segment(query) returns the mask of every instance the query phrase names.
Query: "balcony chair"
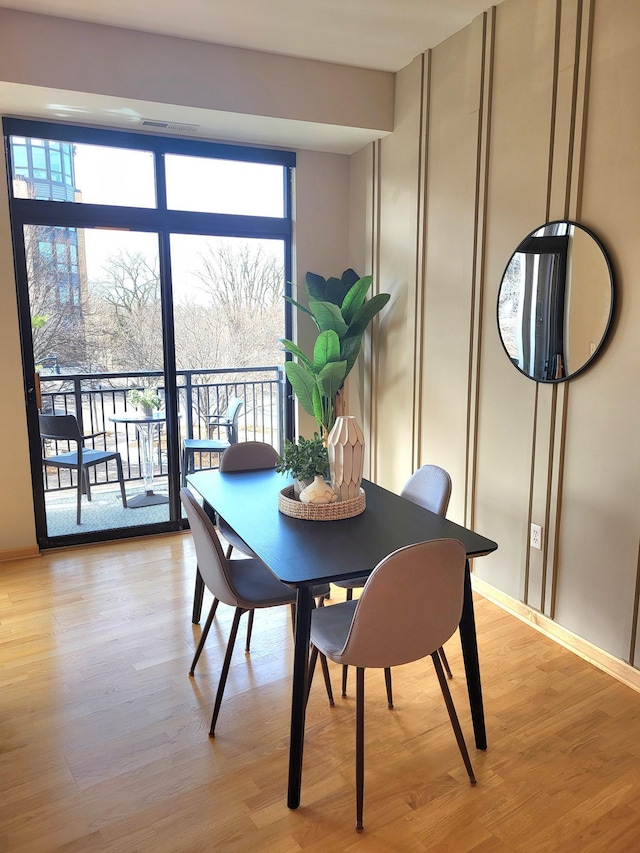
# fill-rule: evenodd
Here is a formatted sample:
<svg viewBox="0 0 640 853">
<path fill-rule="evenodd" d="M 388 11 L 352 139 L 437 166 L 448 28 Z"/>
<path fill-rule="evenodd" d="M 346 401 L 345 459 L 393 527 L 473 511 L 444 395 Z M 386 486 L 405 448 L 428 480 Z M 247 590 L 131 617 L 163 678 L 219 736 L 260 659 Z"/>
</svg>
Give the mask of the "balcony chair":
<svg viewBox="0 0 640 853">
<path fill-rule="evenodd" d="M 360 598 L 313 611 L 311 625 L 312 648 L 309 679 L 313 676 L 317 653 L 323 654 L 338 664 L 355 666 L 357 671 L 356 714 L 356 831 L 363 831 L 364 743 L 364 668 L 388 668 L 431 656 L 456 738 L 471 784 L 476 782 L 466 746 L 438 653 L 439 649 L 457 629 L 462 614 L 464 577 L 466 557 L 464 546 L 454 539 L 442 539 L 410 545 L 397 550 L 379 563 L 366 582 Z"/>
<path fill-rule="evenodd" d="M 228 448 L 222 455 L 219 468 L 220 472 L 235 472 L 251 470 L 263 470 L 275 468 L 278 455 L 277 451 L 270 445 L 264 442 L 250 441 L 235 444 Z M 225 556 L 229 560 L 234 548 L 244 555 L 257 559 L 256 555 L 234 530 L 227 523 L 223 518 L 216 514 L 216 526 L 228 545 Z M 313 593 L 320 607 L 323 603 L 325 598 L 329 596 L 330 588 L 328 583 L 314 587 Z M 248 619 L 245 652 L 249 652 L 253 625 L 254 611 L 250 611 Z M 215 614 L 218 602 L 215 598 L 210 613 Z M 195 596 L 199 595 L 196 588 Z"/>
<path fill-rule="evenodd" d="M 85 436 L 81 434 L 77 419 L 74 414 L 56 415 L 39 414 L 40 435 L 43 445 L 43 465 L 60 469 L 66 468 L 77 472 L 77 524 L 81 525 L 81 498 L 83 493 L 87 495 L 87 500 L 91 501 L 90 479 L 88 469 L 115 459 L 122 498 L 123 507 L 127 508 L 127 502 L 121 456 L 118 451 L 103 451 L 83 446 L 86 440 L 106 435 L 104 431 Z M 75 444 L 76 450 L 49 456 L 45 455 L 45 440 L 63 441 Z"/>
<path fill-rule="evenodd" d="M 452 488 L 451 478 L 447 471 L 435 465 L 424 465 L 415 471 L 407 481 L 399 495 L 435 513 L 445 517 L 450 499 Z M 347 589 L 346 600 L 352 600 L 353 590 L 364 586 L 366 578 L 360 577 L 346 581 L 338 582 L 334 585 Z M 392 709 L 393 705 L 391 675 L 390 671 L 386 670 L 385 677 L 387 688 L 388 708 Z M 443 647 L 438 650 L 443 665 L 448 677 L 453 678 Z M 346 696 L 347 676 L 348 668 L 344 665 L 342 675 L 342 696 Z"/>
<path fill-rule="evenodd" d="M 186 476 L 195 470 L 194 465 L 195 454 L 222 454 L 225 450 L 238 441 L 238 420 L 243 404 L 243 400 L 236 397 L 231 397 L 224 415 L 209 416 L 209 437 L 215 428 L 226 427 L 227 440 L 209 438 L 205 439 L 186 438 L 183 442 L 182 457 L 182 485 L 186 487 Z"/>
<path fill-rule="evenodd" d="M 207 638 L 215 611 L 215 604 L 218 600 L 235 608 L 233 620 L 216 695 L 209 736 L 214 738 L 216 724 L 223 696 L 240 620 L 243 614 L 258 608 L 265 608 L 288 604 L 295 608 L 296 592 L 279 581 L 262 561 L 256 558 L 229 560 L 225 557 L 216 531 L 209 517 L 187 488 L 182 488 L 180 492 L 181 500 L 186 512 L 195 546 L 199 569 L 205 584 L 214 597 L 214 603 L 208 616 L 190 667 L 190 676 L 194 675 L 195 668 Z"/>
</svg>

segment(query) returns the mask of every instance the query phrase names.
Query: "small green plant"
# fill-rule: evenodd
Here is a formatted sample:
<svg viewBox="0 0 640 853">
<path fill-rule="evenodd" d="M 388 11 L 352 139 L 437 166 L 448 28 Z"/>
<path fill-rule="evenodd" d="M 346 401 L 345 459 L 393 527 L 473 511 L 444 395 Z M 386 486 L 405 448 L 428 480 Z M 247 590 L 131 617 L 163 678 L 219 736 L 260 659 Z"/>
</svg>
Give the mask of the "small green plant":
<svg viewBox="0 0 640 853">
<path fill-rule="evenodd" d="M 145 389 L 132 389 L 127 393 L 127 397 L 131 404 L 137 407 L 139 406 L 144 409 L 151 410 L 155 409 L 159 410 L 162 406 L 162 398 L 150 387 Z"/>
<path fill-rule="evenodd" d="M 317 431 L 312 439 L 306 439 L 300 435 L 295 443 L 286 438 L 283 453 L 277 457 L 276 470 L 280 473 L 289 473 L 298 480 L 312 480 L 317 475 L 326 476 L 329 471 L 329 463 L 327 449 Z"/>
</svg>

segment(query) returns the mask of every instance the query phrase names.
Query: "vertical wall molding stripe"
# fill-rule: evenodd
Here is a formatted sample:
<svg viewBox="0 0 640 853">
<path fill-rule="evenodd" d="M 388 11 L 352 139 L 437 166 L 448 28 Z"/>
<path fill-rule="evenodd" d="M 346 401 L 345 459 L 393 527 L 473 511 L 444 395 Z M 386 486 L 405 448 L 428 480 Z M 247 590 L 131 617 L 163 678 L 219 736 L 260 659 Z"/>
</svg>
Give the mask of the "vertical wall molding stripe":
<svg viewBox="0 0 640 853">
<path fill-rule="evenodd" d="M 378 391 L 379 375 L 379 350 L 378 346 L 379 330 L 379 318 L 375 318 L 368 339 L 368 371 L 369 381 L 368 392 L 366 399 L 365 410 L 368 414 L 368 428 L 367 454 L 370 478 L 375 482 L 377 478 L 378 442 L 372 438 L 377 434 L 378 412 L 375 400 Z M 370 266 L 374 284 L 374 289 L 379 291 L 380 267 L 380 222 L 381 212 L 380 207 L 381 185 L 381 140 L 376 140 L 372 146 L 372 170 L 371 179 L 372 187 L 371 210 L 371 245 Z"/>
<path fill-rule="evenodd" d="M 594 20 L 594 6 L 595 0 L 580 0 L 580 52 L 582 56 L 582 60 L 576 82 L 576 104 L 574 121 L 576 132 L 573 141 L 573 149 L 572 182 L 569 188 L 569 215 L 578 221 L 581 214 L 582 196 L 584 176 L 585 148 L 586 144 L 589 96 L 589 82 L 591 71 Z"/>
<path fill-rule="evenodd" d="M 426 266 L 427 243 L 428 156 L 431 74 L 431 50 L 421 55 L 420 115 L 419 120 L 417 195 L 417 234 L 414 305 L 414 317 L 413 367 L 414 372 L 412 438 L 412 470 L 416 470 L 422 462 L 421 432 L 420 428 L 423 394 L 422 370 L 424 350 Z"/>
<path fill-rule="evenodd" d="M 467 395 L 466 448 L 467 446 L 464 507 L 464 523 L 473 529 L 475 518 L 477 454 L 478 450 L 478 416 L 480 389 L 481 329 L 482 322 L 486 235 L 487 201 L 489 178 L 490 132 L 495 40 L 495 23 L 496 7 L 492 6 L 482 17 L 482 44 L 480 109 L 477 144 L 474 236 L 470 303 L 471 307 Z"/>
</svg>

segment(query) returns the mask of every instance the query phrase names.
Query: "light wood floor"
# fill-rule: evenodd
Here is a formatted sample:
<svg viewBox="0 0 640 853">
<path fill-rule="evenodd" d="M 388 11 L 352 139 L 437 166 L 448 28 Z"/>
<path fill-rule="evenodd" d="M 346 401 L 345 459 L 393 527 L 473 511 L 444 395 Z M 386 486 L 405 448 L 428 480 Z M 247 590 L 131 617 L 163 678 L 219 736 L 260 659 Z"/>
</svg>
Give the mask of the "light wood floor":
<svg viewBox="0 0 640 853">
<path fill-rule="evenodd" d="M 0 851 L 13 851 L 275 851 L 451 851 L 455 852 L 640 851 L 640 696 L 480 598 L 476 608 L 489 743 L 486 754 L 470 749 L 479 785 L 468 784 L 429 660 L 394 670 L 396 710 L 386 710 L 382 672 L 367 673 L 367 723 L 364 834 L 354 832 L 354 700 L 339 698 L 339 669 L 331 665 L 337 706 L 329 709 L 320 677 L 316 679 L 309 704 L 301 808 L 292 812 L 285 807 L 292 639 L 286 607 L 256 614 L 251 656 L 238 644 L 214 741 L 207 737 L 214 692 L 231 611 L 222 606 L 194 680 L 186 674 L 200 627 L 190 625 L 194 556 L 189 534 L 155 539 L 71 550 L 0 566 Z M 446 646 L 455 677 L 450 684 L 470 748 L 472 740 L 459 643 L 456 637 Z"/>
</svg>

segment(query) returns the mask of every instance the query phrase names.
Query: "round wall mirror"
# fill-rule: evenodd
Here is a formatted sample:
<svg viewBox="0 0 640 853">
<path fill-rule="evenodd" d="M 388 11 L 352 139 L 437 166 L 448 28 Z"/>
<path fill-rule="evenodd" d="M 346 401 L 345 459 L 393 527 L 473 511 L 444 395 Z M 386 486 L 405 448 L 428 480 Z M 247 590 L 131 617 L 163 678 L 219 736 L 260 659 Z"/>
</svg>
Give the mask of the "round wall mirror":
<svg viewBox="0 0 640 853">
<path fill-rule="evenodd" d="M 613 278 L 610 264 L 601 242 L 587 228 L 570 221 L 557 221 L 545 224 L 529 234 L 517 247 L 505 269 L 498 296 L 498 327 L 502 343 L 509 358 L 518 370 L 537 382 L 560 382 L 575 376 L 582 371 L 596 358 L 610 327 L 613 310 Z"/>
</svg>

